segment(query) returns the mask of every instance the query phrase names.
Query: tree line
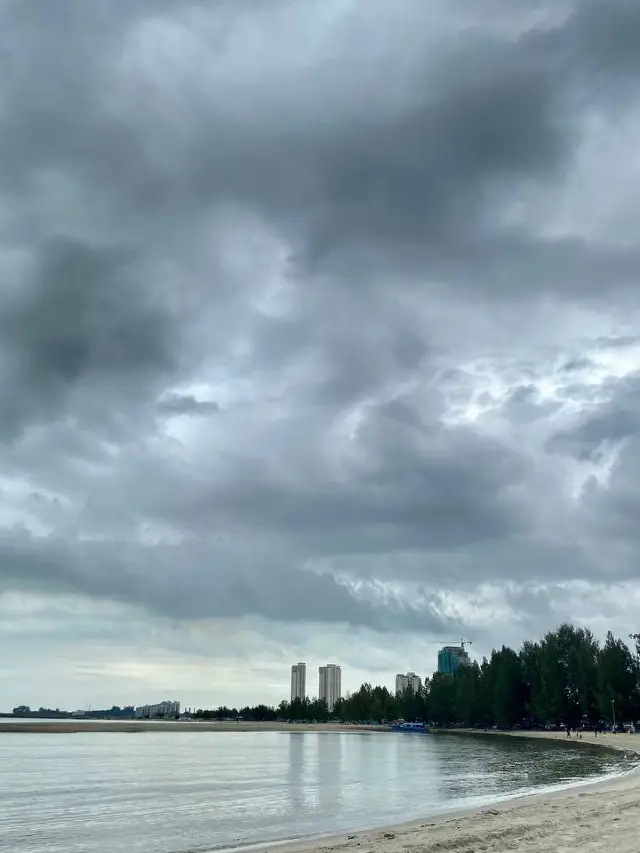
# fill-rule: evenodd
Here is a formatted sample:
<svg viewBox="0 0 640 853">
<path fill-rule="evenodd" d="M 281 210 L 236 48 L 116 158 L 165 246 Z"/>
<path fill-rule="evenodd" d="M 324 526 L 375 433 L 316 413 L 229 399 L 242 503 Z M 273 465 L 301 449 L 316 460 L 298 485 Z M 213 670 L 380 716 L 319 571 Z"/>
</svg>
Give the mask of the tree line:
<svg viewBox="0 0 640 853">
<path fill-rule="evenodd" d="M 62 711 L 58 708 L 55 709 L 40 707 L 36 710 L 25 705 L 21 705 L 13 708 L 12 715 L 17 717 L 47 719 L 68 719 L 75 716 L 74 712 Z M 135 710 L 134 706 L 113 706 L 108 709 L 103 709 L 89 710 L 82 712 L 83 718 L 96 719 L 127 719 L 134 718 L 135 714 Z"/>
<path fill-rule="evenodd" d="M 276 708 L 265 705 L 235 709 L 224 707 L 209 711 L 201 710 L 193 715 L 202 719 L 241 719 L 255 721 L 306 721 L 381 722 L 399 719 L 423 721 L 442 726 L 496 727 L 500 728 L 571 725 L 640 721 L 640 635 L 632 635 L 636 645 L 634 654 L 624 641 L 608 633 L 604 644 L 599 644 L 589 629 L 577 628 L 566 623 L 537 642 L 526 641 L 518 652 L 506 646 L 493 651 L 489 659 L 462 666 L 452 674 L 434 673 L 419 691 L 408 690 L 397 696 L 384 687 L 363 684 L 358 691 L 339 700 L 330 713 L 325 701 L 315 699 L 284 701 Z"/>
</svg>

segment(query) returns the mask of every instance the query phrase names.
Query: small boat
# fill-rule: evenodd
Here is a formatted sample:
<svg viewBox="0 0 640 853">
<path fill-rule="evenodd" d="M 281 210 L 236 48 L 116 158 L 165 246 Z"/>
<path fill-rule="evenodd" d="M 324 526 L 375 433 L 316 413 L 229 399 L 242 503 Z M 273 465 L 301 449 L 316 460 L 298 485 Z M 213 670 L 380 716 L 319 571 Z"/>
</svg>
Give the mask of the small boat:
<svg viewBox="0 0 640 853">
<path fill-rule="evenodd" d="M 425 723 L 413 722 L 403 722 L 401 723 L 392 724 L 391 728 L 393 732 L 412 733 L 424 733 L 422 734 L 430 733 L 429 727 Z"/>
</svg>

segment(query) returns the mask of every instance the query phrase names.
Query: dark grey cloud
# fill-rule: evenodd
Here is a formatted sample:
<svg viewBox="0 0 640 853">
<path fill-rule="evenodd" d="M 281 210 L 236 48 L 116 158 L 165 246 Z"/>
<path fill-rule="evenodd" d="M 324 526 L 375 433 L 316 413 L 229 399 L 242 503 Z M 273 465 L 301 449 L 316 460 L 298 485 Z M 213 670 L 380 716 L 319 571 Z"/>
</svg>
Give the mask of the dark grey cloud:
<svg viewBox="0 0 640 853">
<path fill-rule="evenodd" d="M 166 414 L 177 415 L 204 415 L 219 412 L 220 408 L 219 404 L 215 401 L 205 401 L 196 399 L 193 395 L 187 395 L 174 393 L 170 393 L 162 398 L 158 403 L 158 407 L 160 411 Z"/>
<path fill-rule="evenodd" d="M 166 382 L 178 369 L 178 330 L 162 292 L 158 291 L 151 297 L 143 277 L 144 272 L 134 258 L 114 246 L 104 249 L 67 239 L 53 239 L 42 247 L 29 276 L 4 284 L 8 294 L 0 320 L 4 374 L 0 389 L 1 425 L 5 438 L 15 439 L 24 426 L 55 418 L 69 406 L 76 416 L 86 417 L 93 428 L 98 430 L 100 425 L 93 400 L 84 398 L 110 397 L 115 393 L 117 400 L 126 385 L 129 396 L 147 404 L 157 382 Z M 99 404 L 101 419 L 104 415 L 105 406 Z"/>
<path fill-rule="evenodd" d="M 573 33 L 574 39 L 591 70 L 605 79 L 628 74 L 634 76 L 640 73 L 640 63 L 638 59 L 638 28 L 640 24 L 640 10 L 632 0 L 622 0 L 609 4 L 605 3 L 600 0 L 586 0 L 578 5 L 570 21 L 569 33 Z"/>
<path fill-rule="evenodd" d="M 356 596 L 350 588 L 330 575 L 296 569 L 282 561 L 277 564 L 252 550 L 225 542 L 190 541 L 179 546 L 141 546 L 123 542 L 71 543 L 55 537 L 35 538 L 25 533 L 15 532 L 0 538 L 0 583 L 26 590 L 33 589 L 84 595 L 144 606 L 173 619 L 231 619 L 257 615 L 276 621 L 328 623 L 342 622 L 383 632 L 403 630 L 438 631 L 457 628 L 454 621 L 444 617 L 433 603 L 426 607 L 412 607 L 392 597 L 378 604 Z"/>
<path fill-rule="evenodd" d="M 591 458 L 606 449 L 619 445 L 626 440 L 636 438 L 640 435 L 640 374 L 636 373 L 610 384 L 610 398 L 594 402 L 581 413 L 576 424 L 571 427 L 557 432 L 548 440 L 547 447 L 553 451 L 568 452 L 581 458 Z"/>
<path fill-rule="evenodd" d="M 466 618 L 437 598 L 488 583 L 629 578 L 637 450 L 637 247 L 614 227 L 627 208 L 607 191 L 609 162 L 588 152 L 625 142 L 618 125 L 638 110 L 635 3 L 570 2 L 562 16 L 553 3 L 405 1 L 401 13 L 378 1 L 348 9 L 337 3 L 203 3 L 186 0 L 41 4 L 25 1 L 3 4 L 1 25 L 9 36 L 0 94 L 0 461 L 2 488 L 0 575 L 4 588 L 71 594 L 135 605 L 180 621 L 261 616 L 273 622 L 335 623 L 386 632 L 449 632 Z M 506 607 L 551 616 L 550 594 L 537 587 L 535 593 L 514 591 Z M 634 146 L 628 145 L 629 204 L 637 194 Z M 611 531 L 628 538 L 612 548 Z"/>
<path fill-rule="evenodd" d="M 589 359 L 582 357 L 577 358 L 573 358 L 567 361 L 562 367 L 563 371 L 569 373 L 591 367 L 593 364 Z"/>
</svg>

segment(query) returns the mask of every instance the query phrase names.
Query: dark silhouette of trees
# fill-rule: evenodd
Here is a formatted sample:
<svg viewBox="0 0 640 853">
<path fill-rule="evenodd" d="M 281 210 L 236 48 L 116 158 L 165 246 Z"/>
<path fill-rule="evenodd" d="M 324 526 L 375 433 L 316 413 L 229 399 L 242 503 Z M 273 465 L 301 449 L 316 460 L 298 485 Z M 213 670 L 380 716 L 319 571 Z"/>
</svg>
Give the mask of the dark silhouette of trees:
<svg viewBox="0 0 640 853">
<path fill-rule="evenodd" d="M 200 711 L 195 715 L 204 719 L 261 721 L 278 720 L 318 722 L 333 721 L 371 723 L 389 722 L 400 719 L 429 722 L 441 726 L 491 727 L 508 728 L 553 725 L 595 725 L 602 721 L 612 723 L 614 711 L 617 723 L 640 721 L 640 635 L 630 635 L 636 643 L 635 655 L 626 644 L 609 633 L 604 644 L 600 645 L 589 630 L 564 623 L 555 631 L 549 632 L 538 642 L 526 641 L 518 651 L 504 646 L 482 662 L 463 666 L 452 674 L 434 673 L 417 693 L 410 689 L 396 696 L 386 688 L 365 683 L 355 692 L 339 700 L 330 713 L 325 702 L 314 699 L 282 701 L 276 709 L 263 705 L 237 710 L 222 707 L 214 711 Z"/>
</svg>

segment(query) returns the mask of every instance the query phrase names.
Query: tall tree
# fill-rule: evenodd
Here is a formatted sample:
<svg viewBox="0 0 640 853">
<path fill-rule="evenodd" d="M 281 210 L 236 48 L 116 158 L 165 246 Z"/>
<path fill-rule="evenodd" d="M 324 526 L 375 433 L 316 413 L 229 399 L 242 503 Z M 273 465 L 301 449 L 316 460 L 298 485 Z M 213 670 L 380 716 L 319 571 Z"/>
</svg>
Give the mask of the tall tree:
<svg viewBox="0 0 640 853">
<path fill-rule="evenodd" d="M 631 652 L 626 644 L 621 640 L 614 638 L 612 633 L 608 632 L 606 640 L 599 656 L 597 672 L 597 703 L 599 711 L 603 718 L 612 721 L 615 713 L 618 722 L 623 722 L 637 712 L 637 694 L 636 663 Z"/>
<path fill-rule="evenodd" d="M 434 673 L 430 683 L 429 700 L 429 708 L 431 719 L 439 725 L 446 726 L 456 722 L 455 704 L 456 688 L 456 679 L 454 675 L 442 673 Z"/>
<path fill-rule="evenodd" d="M 526 715 L 524 683 L 521 661 L 516 653 L 511 649 L 503 646 L 500 652 L 494 651 L 489 665 L 493 672 L 493 700 L 492 704 L 493 718 L 499 726 L 510 727 L 521 722 Z"/>
<path fill-rule="evenodd" d="M 456 721 L 467 727 L 472 727 L 483 723 L 482 714 L 482 706 L 480 690 L 481 671 L 479 665 L 475 662 L 468 666 L 460 667 L 455 674 L 455 693 L 453 709 Z"/>
<path fill-rule="evenodd" d="M 590 631 L 576 628 L 564 622 L 555 632 L 548 632 L 539 645 L 537 671 L 537 694 L 534 699 L 538 716 L 541 722 L 575 724 L 586 714 L 591 714 L 595 705 L 596 669 L 598 647 Z M 531 661 L 527 660 L 527 669 L 531 671 Z"/>
</svg>

